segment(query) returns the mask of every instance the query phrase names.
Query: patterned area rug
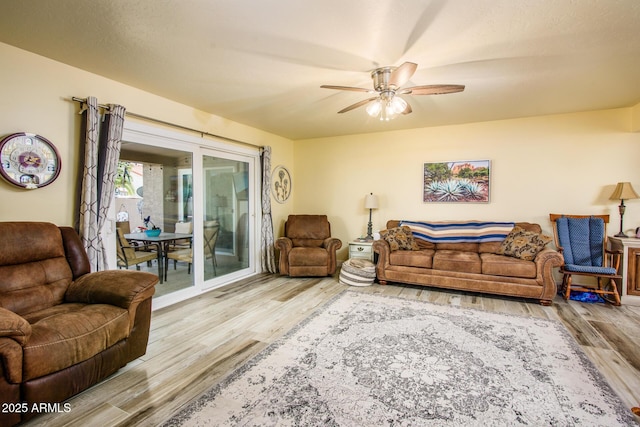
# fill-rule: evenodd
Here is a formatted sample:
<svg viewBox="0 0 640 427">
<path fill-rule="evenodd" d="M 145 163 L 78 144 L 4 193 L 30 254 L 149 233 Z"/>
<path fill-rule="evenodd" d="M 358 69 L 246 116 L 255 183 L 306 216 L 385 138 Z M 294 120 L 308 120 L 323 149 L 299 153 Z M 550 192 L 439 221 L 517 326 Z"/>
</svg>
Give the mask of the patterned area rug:
<svg viewBox="0 0 640 427">
<path fill-rule="evenodd" d="M 636 425 L 632 416 L 566 330 L 559 322 L 466 309 L 398 298 L 347 291 L 336 297 L 280 339 L 226 378 L 167 422 L 166 426 L 421 426 L 425 425 L 442 426 L 607 426 Z"/>
</svg>

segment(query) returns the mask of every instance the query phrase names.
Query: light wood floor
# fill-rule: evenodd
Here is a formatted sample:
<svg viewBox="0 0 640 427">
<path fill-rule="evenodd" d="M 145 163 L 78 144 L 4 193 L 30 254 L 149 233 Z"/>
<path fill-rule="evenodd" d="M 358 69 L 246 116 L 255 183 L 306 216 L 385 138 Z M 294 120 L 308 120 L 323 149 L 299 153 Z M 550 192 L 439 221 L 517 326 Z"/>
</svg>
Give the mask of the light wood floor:
<svg viewBox="0 0 640 427">
<path fill-rule="evenodd" d="M 69 400 L 72 409 L 67 413 L 43 415 L 25 424 L 31 426 L 105 426 L 156 425 L 167 419 L 183 405 L 210 388 L 213 383 L 256 354 L 325 302 L 348 287 L 338 283 L 337 278 L 295 279 L 270 275 L 260 275 L 210 292 L 202 296 L 153 313 L 150 341 L 146 355 L 128 365 L 110 378 Z M 374 286 L 350 289 L 361 292 L 386 294 L 444 304 L 561 320 L 587 354 L 605 376 L 628 407 L 640 404 L 640 307 L 585 304 L 556 298 L 553 306 L 547 307 L 519 300 L 398 285 Z"/>
</svg>

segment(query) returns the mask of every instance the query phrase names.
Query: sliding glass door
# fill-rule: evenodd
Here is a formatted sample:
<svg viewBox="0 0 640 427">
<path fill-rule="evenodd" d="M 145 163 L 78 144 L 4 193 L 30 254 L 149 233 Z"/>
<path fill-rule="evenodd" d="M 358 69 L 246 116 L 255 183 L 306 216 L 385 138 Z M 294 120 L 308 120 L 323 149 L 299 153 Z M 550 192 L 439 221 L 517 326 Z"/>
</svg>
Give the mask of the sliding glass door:
<svg viewBox="0 0 640 427">
<path fill-rule="evenodd" d="M 255 148 L 236 146 L 132 123 L 125 122 L 121 158 L 121 182 L 117 185 L 114 218 L 119 223 L 127 222 L 127 232 L 132 232 L 154 225 L 162 229 L 163 236 L 168 238 L 167 233 L 187 234 L 186 238 L 170 240 L 162 252 L 162 267 L 167 267 L 163 273 L 167 277 L 156 288 L 154 308 L 163 307 L 256 273 L 258 269 L 256 263 L 258 238 L 255 236 L 261 213 L 259 201 L 259 151 Z M 158 267 L 155 263 L 150 266 L 142 266 L 157 275 Z M 114 264 L 116 251 L 114 246 L 113 254 Z"/>
<path fill-rule="evenodd" d="M 203 202 L 204 270 L 204 279 L 206 283 L 222 276 L 236 273 L 249 268 L 251 255 L 250 246 L 250 236 L 253 230 L 252 224 L 250 220 L 252 207 L 250 201 L 250 176 L 254 173 L 251 166 L 252 162 L 239 156 L 222 153 L 206 153 L 202 157 L 203 184 Z"/>
</svg>

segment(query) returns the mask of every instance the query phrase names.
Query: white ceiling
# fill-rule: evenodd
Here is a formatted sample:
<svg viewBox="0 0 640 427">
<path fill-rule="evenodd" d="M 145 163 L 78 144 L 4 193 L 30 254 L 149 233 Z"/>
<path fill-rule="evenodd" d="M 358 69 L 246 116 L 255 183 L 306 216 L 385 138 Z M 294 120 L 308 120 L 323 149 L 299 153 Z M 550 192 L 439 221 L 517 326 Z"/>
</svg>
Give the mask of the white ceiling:
<svg viewBox="0 0 640 427">
<path fill-rule="evenodd" d="M 244 124 L 296 140 L 310 138 L 633 106 L 640 102 L 640 0 L 186 0 L 3 0 L 0 4 L 0 41 Z M 320 89 L 321 84 L 373 87 L 369 71 L 379 66 L 397 66 L 406 61 L 418 63 L 418 69 L 407 85 L 466 84 L 465 92 L 445 95 L 407 97 L 414 112 L 386 123 L 370 118 L 362 107 L 341 115 L 336 112 L 370 94 Z M 91 94 L 60 94 L 64 96 L 82 96 Z"/>
</svg>

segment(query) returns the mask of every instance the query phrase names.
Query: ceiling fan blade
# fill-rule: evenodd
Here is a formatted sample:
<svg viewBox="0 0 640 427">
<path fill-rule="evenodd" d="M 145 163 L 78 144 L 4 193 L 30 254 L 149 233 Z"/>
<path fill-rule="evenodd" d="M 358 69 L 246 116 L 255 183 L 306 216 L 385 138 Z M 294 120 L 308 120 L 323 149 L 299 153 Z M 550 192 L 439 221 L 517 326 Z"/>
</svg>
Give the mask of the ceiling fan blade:
<svg viewBox="0 0 640 427">
<path fill-rule="evenodd" d="M 375 91 L 368 89 L 356 87 L 343 86 L 325 85 L 321 85 L 320 87 L 322 88 L 340 90 L 353 91 L 360 92 L 375 93 Z"/>
<path fill-rule="evenodd" d="M 360 101 L 345 108 L 339 111 L 338 114 L 344 113 L 352 110 L 362 106 L 370 102 L 378 99 L 378 97 L 374 97 Z"/>
<path fill-rule="evenodd" d="M 410 104 L 407 101 L 407 105 L 405 109 L 401 114 L 406 115 L 411 113 L 412 112 L 412 108 Z"/>
<path fill-rule="evenodd" d="M 428 85 L 411 87 L 402 89 L 398 92 L 399 94 L 416 95 L 432 95 L 453 93 L 460 92 L 464 91 L 465 87 L 464 85 L 448 85 L 443 84 L 439 85 Z"/>
<path fill-rule="evenodd" d="M 426 32 L 433 23 L 438 17 L 446 3 L 446 0 L 432 0 L 417 20 L 404 47 L 402 55 L 406 54 L 414 45 Z"/>
<path fill-rule="evenodd" d="M 398 88 L 405 84 L 412 76 L 415 72 L 417 68 L 417 64 L 409 62 L 405 62 L 390 73 L 388 85 L 392 87 Z"/>
</svg>

